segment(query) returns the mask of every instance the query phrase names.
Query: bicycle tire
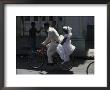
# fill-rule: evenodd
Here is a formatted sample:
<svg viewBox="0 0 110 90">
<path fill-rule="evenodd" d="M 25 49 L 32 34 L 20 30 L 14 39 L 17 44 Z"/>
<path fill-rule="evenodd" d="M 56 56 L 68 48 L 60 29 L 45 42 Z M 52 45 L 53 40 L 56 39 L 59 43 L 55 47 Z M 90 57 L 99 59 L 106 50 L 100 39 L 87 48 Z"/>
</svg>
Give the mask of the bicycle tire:
<svg viewBox="0 0 110 90">
<path fill-rule="evenodd" d="M 94 61 L 92 62 L 87 66 L 86 73 L 89 74 L 89 70 L 92 65 L 94 65 Z"/>
<path fill-rule="evenodd" d="M 42 67 L 44 64 L 44 57 L 39 56 L 39 59 L 38 56 L 34 56 L 34 58 L 32 55 L 30 61 L 31 59 L 31 63 L 30 63 L 32 68 L 34 69 L 38 69 Z"/>
</svg>

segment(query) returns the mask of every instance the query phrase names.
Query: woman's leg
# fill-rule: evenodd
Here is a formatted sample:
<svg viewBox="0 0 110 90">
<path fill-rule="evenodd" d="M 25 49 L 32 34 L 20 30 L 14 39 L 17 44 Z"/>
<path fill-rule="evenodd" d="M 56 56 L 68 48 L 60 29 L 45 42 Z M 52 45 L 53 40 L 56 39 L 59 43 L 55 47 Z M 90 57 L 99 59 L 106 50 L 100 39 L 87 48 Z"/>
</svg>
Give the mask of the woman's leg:
<svg viewBox="0 0 110 90">
<path fill-rule="evenodd" d="M 64 50 L 61 44 L 60 43 L 57 47 L 57 52 L 62 60 L 64 60 Z"/>
</svg>

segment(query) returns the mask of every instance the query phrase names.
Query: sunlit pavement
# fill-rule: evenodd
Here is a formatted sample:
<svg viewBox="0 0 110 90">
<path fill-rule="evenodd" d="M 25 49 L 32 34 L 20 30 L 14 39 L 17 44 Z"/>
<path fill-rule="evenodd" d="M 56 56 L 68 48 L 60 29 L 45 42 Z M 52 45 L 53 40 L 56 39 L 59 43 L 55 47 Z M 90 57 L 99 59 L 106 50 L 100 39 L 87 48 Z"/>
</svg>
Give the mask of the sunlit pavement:
<svg viewBox="0 0 110 90">
<path fill-rule="evenodd" d="M 87 66 L 92 62 L 94 61 L 92 60 L 85 60 L 87 61 L 83 64 L 81 64 L 77 67 L 74 67 L 69 71 L 55 70 L 53 69 L 54 67 L 55 66 L 51 67 L 53 66 L 49 67 L 48 68 L 52 69 L 51 70 L 47 72 L 47 71 L 31 70 L 27 69 L 17 69 L 16 73 L 19 74 L 86 74 Z M 90 69 L 91 73 L 89 74 L 94 74 L 94 67 L 93 65 Z"/>
</svg>

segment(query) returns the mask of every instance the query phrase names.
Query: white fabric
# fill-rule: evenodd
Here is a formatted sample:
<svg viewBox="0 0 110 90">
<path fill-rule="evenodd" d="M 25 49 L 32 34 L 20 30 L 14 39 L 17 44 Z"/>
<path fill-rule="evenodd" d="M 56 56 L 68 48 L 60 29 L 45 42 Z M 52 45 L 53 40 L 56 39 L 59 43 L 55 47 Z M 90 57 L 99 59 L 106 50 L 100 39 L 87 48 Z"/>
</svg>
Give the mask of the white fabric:
<svg viewBox="0 0 110 90">
<path fill-rule="evenodd" d="M 69 26 L 64 26 L 63 29 L 66 30 L 70 33 L 72 33 L 68 31 L 71 31 L 73 29 Z"/>
<path fill-rule="evenodd" d="M 63 41 L 64 37 L 65 36 L 61 35 L 59 37 L 59 42 L 60 40 L 59 44 L 60 43 Z"/>
<path fill-rule="evenodd" d="M 72 34 L 69 30 L 70 33 L 69 34 L 65 34 L 64 37 L 65 38 L 67 38 L 63 45 L 59 44 L 57 48 L 57 52 L 60 56 L 63 61 L 64 59 L 64 63 L 65 62 L 70 60 L 69 57 L 75 49 L 75 45 L 74 47 L 71 43 L 70 36 L 71 38 Z"/>
<path fill-rule="evenodd" d="M 48 32 L 48 37 L 46 39 L 43 43 L 45 45 L 46 45 L 51 42 L 59 42 L 59 35 L 57 31 L 52 27 L 49 27 Z"/>
<path fill-rule="evenodd" d="M 54 42 L 51 42 L 48 47 L 47 52 L 48 59 L 48 63 L 53 63 L 53 58 L 52 57 L 56 51 L 58 44 Z"/>
<path fill-rule="evenodd" d="M 48 38 L 47 36 L 46 40 L 42 43 L 47 46 L 47 53 L 48 59 L 48 63 L 53 63 L 53 61 L 52 57 L 56 51 L 58 45 L 59 39 L 59 34 L 58 33 L 54 28 L 50 27 L 49 26 L 48 33 Z"/>
</svg>

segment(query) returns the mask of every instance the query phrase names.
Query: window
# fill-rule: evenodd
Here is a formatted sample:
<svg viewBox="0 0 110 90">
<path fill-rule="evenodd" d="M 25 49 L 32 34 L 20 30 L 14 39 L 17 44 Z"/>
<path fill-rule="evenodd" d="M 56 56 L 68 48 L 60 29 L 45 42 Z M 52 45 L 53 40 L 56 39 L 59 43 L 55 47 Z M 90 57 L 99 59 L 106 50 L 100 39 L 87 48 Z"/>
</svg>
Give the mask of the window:
<svg viewBox="0 0 110 90">
<path fill-rule="evenodd" d="M 30 16 L 25 16 L 25 21 L 30 21 Z"/>
<path fill-rule="evenodd" d="M 42 21 L 46 21 L 46 17 L 44 15 L 42 18 Z"/>
<path fill-rule="evenodd" d="M 34 21 L 38 21 L 38 16 L 34 16 Z"/>
<path fill-rule="evenodd" d="M 59 21 L 62 21 L 62 17 L 59 17 Z"/>
<path fill-rule="evenodd" d="M 50 16 L 49 19 L 49 21 L 53 21 L 53 16 Z"/>
</svg>

